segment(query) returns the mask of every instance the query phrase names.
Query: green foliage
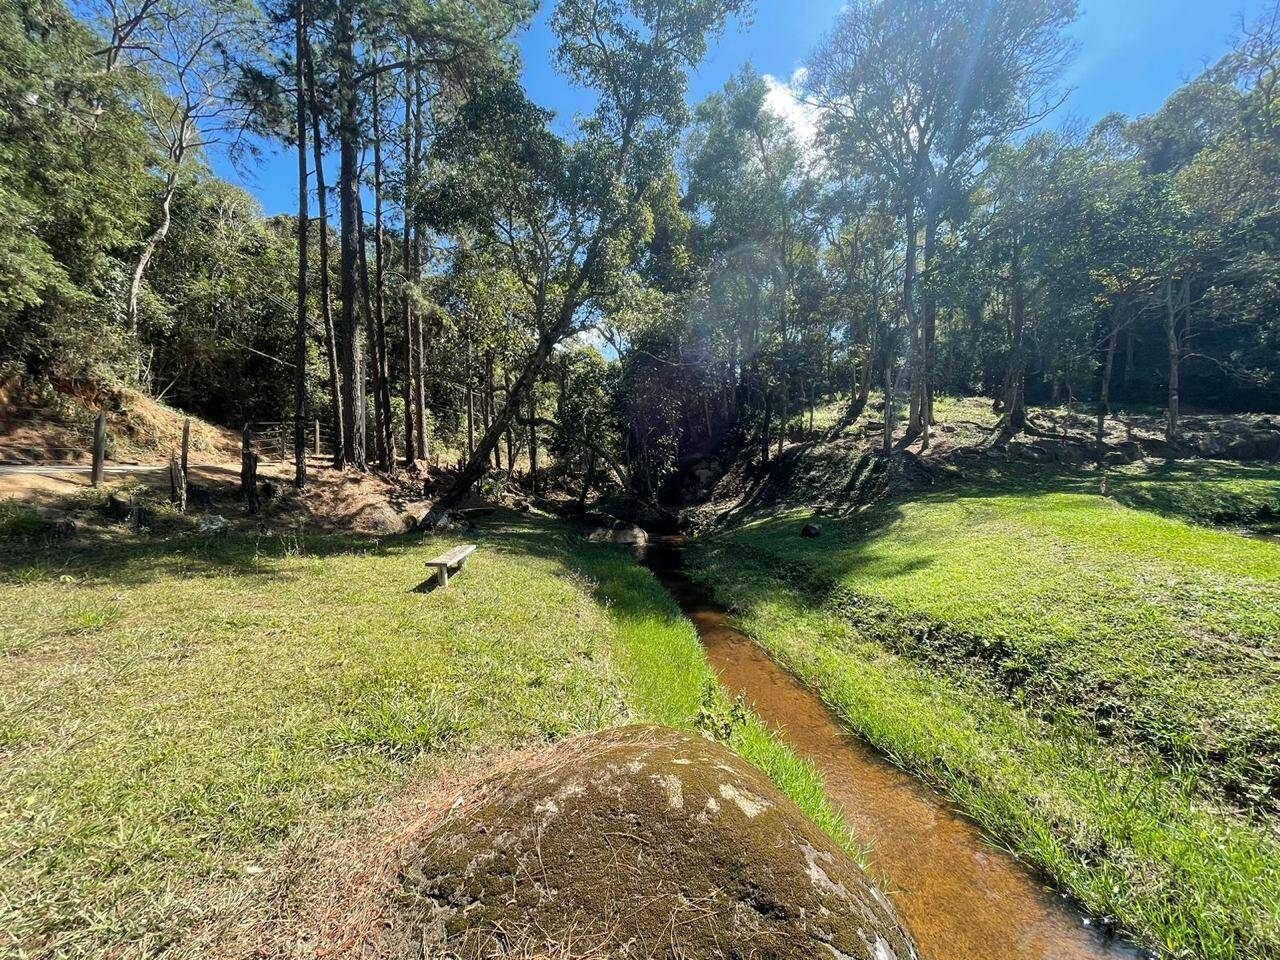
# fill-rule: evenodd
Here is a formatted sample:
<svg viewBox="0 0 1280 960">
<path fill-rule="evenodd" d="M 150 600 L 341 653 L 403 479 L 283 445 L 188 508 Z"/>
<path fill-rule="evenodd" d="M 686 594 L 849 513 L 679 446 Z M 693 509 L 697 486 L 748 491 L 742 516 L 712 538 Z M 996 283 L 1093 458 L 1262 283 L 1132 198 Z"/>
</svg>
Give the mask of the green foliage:
<svg viewBox="0 0 1280 960">
<path fill-rule="evenodd" d="M 25 538 L 37 536 L 45 532 L 50 524 L 26 504 L 14 499 L 0 500 L 0 537 L 15 538 Z"/>
<path fill-rule="evenodd" d="M 124 82 L 104 74 L 91 60 L 99 41 L 56 0 L 28 3 L 6 0 L 0 7 L 0 338 L 6 345 L 0 375 L 21 373 L 108 374 L 124 359 L 121 313 L 127 282 L 123 259 L 145 223 L 145 201 L 151 179 L 147 166 L 151 148 L 138 116 L 130 109 Z"/>
</svg>

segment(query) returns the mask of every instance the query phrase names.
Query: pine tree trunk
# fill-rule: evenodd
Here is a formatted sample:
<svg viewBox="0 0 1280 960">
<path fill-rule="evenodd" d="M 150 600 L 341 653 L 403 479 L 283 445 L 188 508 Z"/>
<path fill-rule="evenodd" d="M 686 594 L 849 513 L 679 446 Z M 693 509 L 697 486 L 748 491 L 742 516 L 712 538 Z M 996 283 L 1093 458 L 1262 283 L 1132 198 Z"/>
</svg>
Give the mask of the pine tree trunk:
<svg viewBox="0 0 1280 960">
<path fill-rule="evenodd" d="M 312 133 L 312 150 L 316 176 L 319 222 L 318 253 L 319 260 L 321 312 L 324 328 L 332 407 L 334 444 L 334 465 L 339 468 L 345 464 L 345 433 L 337 337 L 331 307 L 330 255 L 328 239 L 328 218 L 327 189 L 323 163 L 323 145 L 315 83 L 313 56 L 308 34 L 304 36 L 306 82 Z"/>
<path fill-rule="evenodd" d="M 385 292 L 385 238 L 382 197 L 383 173 L 381 124 L 381 108 L 378 77 L 375 73 L 373 80 L 374 181 L 375 227 L 374 334 L 377 367 L 376 380 L 378 387 L 375 399 L 379 411 L 380 435 L 378 443 L 381 463 L 384 470 L 392 470 L 396 462 L 394 426 L 391 406 L 390 367 L 387 350 Z"/>
<path fill-rule="evenodd" d="M 409 203 L 409 184 L 414 173 L 413 162 L 412 111 L 416 73 L 407 70 L 404 77 L 404 143 L 405 191 L 401 245 L 401 268 L 404 274 L 401 309 L 402 339 L 401 349 L 404 366 L 403 392 L 405 436 L 405 465 L 408 470 L 414 467 L 420 450 L 416 442 L 418 430 L 416 413 L 415 366 L 415 320 L 409 286 L 415 278 L 412 270 L 413 248 L 413 227 Z M 407 44 L 405 51 L 411 55 L 412 47 Z"/>
<path fill-rule="evenodd" d="M 429 457 L 429 436 L 427 426 L 426 380 L 426 342 L 425 329 L 427 318 L 416 312 L 413 319 L 414 357 L 413 377 L 416 439 L 419 455 L 425 462 Z M 413 168 L 416 173 L 422 162 L 424 135 L 423 124 L 425 90 L 421 79 L 415 79 L 414 88 L 413 123 Z M 423 259 L 422 248 L 424 241 L 424 231 L 420 228 L 414 232 L 414 243 L 412 249 L 413 275 L 416 280 L 420 276 Z"/>
<path fill-rule="evenodd" d="M 359 225 L 357 221 L 359 202 L 358 142 L 359 137 L 358 92 L 356 88 L 356 62 L 353 0 L 340 0 L 336 36 L 338 64 L 340 241 L 340 291 L 341 311 L 339 335 L 343 375 L 344 452 L 347 463 L 359 470 L 366 470 L 366 433 L 365 364 L 362 347 L 359 301 Z"/>
<path fill-rule="evenodd" d="M 373 458 L 383 470 L 388 468 L 385 452 L 382 446 L 383 431 L 382 408 L 380 401 L 382 364 L 377 342 L 371 279 L 367 255 L 367 239 L 363 200 L 358 195 L 357 206 L 359 282 L 360 282 L 362 314 L 364 321 L 365 347 L 372 373 L 371 387 L 372 391 L 373 439 Z"/>
<path fill-rule="evenodd" d="M 308 238 L 309 226 L 307 132 L 307 115 L 304 78 L 305 42 L 306 29 L 304 0 L 298 0 L 295 18 L 296 76 L 296 124 L 299 202 L 297 221 L 298 246 L 297 295 L 297 315 L 295 335 L 295 403 L 294 408 L 295 486 L 300 489 L 306 485 L 307 478 L 306 449 L 306 424 L 307 418 L 306 374 L 308 311 Z"/>
</svg>

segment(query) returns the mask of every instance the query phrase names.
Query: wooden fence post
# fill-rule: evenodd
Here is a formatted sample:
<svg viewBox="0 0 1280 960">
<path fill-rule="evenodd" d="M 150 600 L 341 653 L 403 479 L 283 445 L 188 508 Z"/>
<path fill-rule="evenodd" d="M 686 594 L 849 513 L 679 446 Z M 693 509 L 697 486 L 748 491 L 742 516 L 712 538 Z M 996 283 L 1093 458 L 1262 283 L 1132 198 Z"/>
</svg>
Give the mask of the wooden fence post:
<svg viewBox="0 0 1280 960">
<path fill-rule="evenodd" d="M 185 488 L 189 473 L 190 420 L 189 417 L 184 419 L 182 437 L 181 460 L 181 471 Z"/>
<path fill-rule="evenodd" d="M 170 465 L 171 502 L 182 512 L 186 512 L 187 490 L 186 477 L 180 468 L 179 463 L 176 457 L 171 456 Z"/>
<path fill-rule="evenodd" d="M 318 418 L 314 420 L 314 453 L 317 457 L 321 456 L 320 420 Z"/>
<path fill-rule="evenodd" d="M 257 513 L 259 509 L 259 500 L 257 486 L 257 472 L 259 460 L 258 456 L 250 450 L 247 455 L 248 491 L 248 513 L 252 515 Z"/>
<path fill-rule="evenodd" d="M 246 500 L 248 512 L 252 514 L 258 513 L 259 505 L 257 486 L 257 471 L 259 459 L 252 449 L 252 432 L 250 426 L 246 423 L 242 435 L 242 452 L 241 495 Z"/>
<path fill-rule="evenodd" d="M 249 495 L 249 465 L 251 453 L 252 434 L 250 427 L 247 423 L 243 428 L 242 436 L 241 498 L 247 499 Z"/>
<path fill-rule="evenodd" d="M 91 479 L 92 485 L 96 487 L 100 486 L 103 480 L 106 443 L 106 416 L 105 411 L 99 411 L 95 425 Z"/>
<path fill-rule="evenodd" d="M 282 463 L 287 462 L 286 439 L 286 424 L 282 420 L 279 426 L 279 458 Z"/>
</svg>

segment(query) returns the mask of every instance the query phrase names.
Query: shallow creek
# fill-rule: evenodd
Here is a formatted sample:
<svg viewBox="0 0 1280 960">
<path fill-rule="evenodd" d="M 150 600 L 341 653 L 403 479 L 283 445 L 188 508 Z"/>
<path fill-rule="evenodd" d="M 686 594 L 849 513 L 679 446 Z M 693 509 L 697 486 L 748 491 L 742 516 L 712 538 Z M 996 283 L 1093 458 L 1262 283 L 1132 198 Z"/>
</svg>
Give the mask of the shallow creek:
<svg viewBox="0 0 1280 960">
<path fill-rule="evenodd" d="M 1087 960 L 1144 957 L 1143 952 L 1101 932 L 1066 901 L 1046 890 L 1035 874 L 1008 854 L 987 844 L 976 826 L 956 813 L 941 796 L 895 767 L 854 736 L 842 729 L 819 698 L 773 661 L 746 636 L 733 627 L 724 611 L 683 570 L 684 538 L 654 538 L 641 556 L 695 626 L 711 663 L 727 690 L 742 698 L 803 757 L 812 762 L 823 775 L 830 798 L 840 808 L 857 840 L 867 848 L 872 872 L 882 880 L 926 960 Z"/>
</svg>

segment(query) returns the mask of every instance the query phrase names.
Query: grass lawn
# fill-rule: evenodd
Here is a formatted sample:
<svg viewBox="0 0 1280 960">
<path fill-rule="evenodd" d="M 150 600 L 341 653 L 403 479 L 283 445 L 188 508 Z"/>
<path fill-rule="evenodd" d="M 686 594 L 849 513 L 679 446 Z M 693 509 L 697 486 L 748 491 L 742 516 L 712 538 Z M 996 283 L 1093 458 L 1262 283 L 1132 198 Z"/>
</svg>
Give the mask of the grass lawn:
<svg viewBox="0 0 1280 960">
<path fill-rule="evenodd" d="M 1200 524 L 1280 529 L 1280 467 L 1268 464 L 1248 464 L 1219 461 L 1176 461 L 1157 465 L 1138 464 L 1112 471 L 1108 477 L 1112 496 L 1133 507 L 1185 518 Z"/>
<path fill-rule="evenodd" d="M 805 541 L 797 534 L 808 514 L 784 514 L 719 534 L 691 557 L 751 636 L 814 686 L 849 725 L 904 766 L 935 782 L 988 830 L 1098 912 L 1173 955 L 1218 959 L 1280 956 L 1280 547 L 1143 511 L 1099 495 L 1097 479 L 1046 478 L 1035 482 L 960 482 L 844 520 L 825 520 L 822 539 Z M 1199 475 L 1180 471 L 1175 491 L 1161 490 L 1161 473 L 1120 478 L 1121 495 L 1135 502 L 1186 504 L 1240 496 L 1211 488 L 1224 481 L 1217 467 Z M 1257 494 L 1244 475 L 1227 478 Z"/>
<path fill-rule="evenodd" d="M 272 872 L 293 843 L 335 835 L 419 777 L 428 777 L 458 757 L 551 740 L 630 719 L 725 729 L 733 747 L 765 769 L 831 833 L 844 835 L 815 774 L 726 701 L 689 625 L 649 573 L 617 547 L 587 544 L 566 528 L 543 520 L 500 517 L 473 538 L 481 547 L 447 591 L 414 593 L 426 559 L 457 540 L 294 535 L 140 540 L 46 547 L 32 538 L 19 510 L 9 507 L 0 549 L 0 952 L 31 956 L 151 956 L 181 943 L 185 931 L 261 872 Z"/>
</svg>

